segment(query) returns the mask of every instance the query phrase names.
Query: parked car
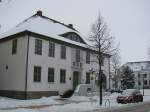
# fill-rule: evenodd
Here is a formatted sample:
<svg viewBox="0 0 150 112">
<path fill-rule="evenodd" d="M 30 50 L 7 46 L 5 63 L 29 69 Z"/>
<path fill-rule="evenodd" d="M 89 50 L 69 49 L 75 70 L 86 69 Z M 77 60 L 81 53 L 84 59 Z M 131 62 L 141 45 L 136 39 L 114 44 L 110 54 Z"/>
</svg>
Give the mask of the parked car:
<svg viewBox="0 0 150 112">
<path fill-rule="evenodd" d="M 74 95 L 85 96 L 87 96 L 88 92 L 91 92 L 92 90 L 92 85 L 90 84 L 79 84 L 76 88 L 74 92 Z"/>
<path fill-rule="evenodd" d="M 129 103 L 142 102 L 143 102 L 143 96 L 140 91 L 141 90 L 133 89 L 126 89 L 128 90 L 124 90 L 121 95 L 120 94 L 117 98 L 117 102 L 120 103 L 126 103 L 124 104 Z"/>
<path fill-rule="evenodd" d="M 118 93 L 122 93 L 124 91 L 120 89 L 109 89 L 105 91 L 113 93 L 115 92 Z"/>
</svg>

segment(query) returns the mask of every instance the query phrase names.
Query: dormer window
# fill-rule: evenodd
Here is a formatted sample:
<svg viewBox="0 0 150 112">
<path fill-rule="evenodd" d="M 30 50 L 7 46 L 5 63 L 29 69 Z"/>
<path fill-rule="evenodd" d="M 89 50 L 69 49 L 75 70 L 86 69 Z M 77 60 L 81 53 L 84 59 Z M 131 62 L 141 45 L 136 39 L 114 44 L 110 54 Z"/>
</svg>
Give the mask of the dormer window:
<svg viewBox="0 0 150 112">
<path fill-rule="evenodd" d="M 77 34 L 74 32 L 70 32 L 66 33 L 59 36 L 62 36 L 71 40 L 85 44 L 84 40 Z"/>
<path fill-rule="evenodd" d="M 68 34 L 67 37 L 68 38 L 75 41 L 80 42 L 80 40 L 79 36 L 73 33 L 72 34 Z"/>
</svg>

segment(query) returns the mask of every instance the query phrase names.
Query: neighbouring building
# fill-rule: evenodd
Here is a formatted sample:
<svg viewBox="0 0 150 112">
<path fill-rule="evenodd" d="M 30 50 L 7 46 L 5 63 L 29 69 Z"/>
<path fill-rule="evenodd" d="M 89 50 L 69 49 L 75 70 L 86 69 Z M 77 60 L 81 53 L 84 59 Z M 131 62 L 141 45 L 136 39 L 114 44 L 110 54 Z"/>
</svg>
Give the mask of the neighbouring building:
<svg viewBox="0 0 150 112">
<path fill-rule="evenodd" d="M 30 17 L 22 22 L 12 29 L 0 35 L 0 96 L 4 96 L 23 99 L 38 98 L 42 96 L 46 96 L 57 95 L 61 92 L 71 89 L 75 89 L 78 84 L 85 83 L 91 83 L 92 80 L 90 71 L 92 67 L 95 71 L 98 71 L 98 64 L 95 62 L 96 58 L 92 54 L 97 52 L 90 49 L 84 40 L 82 35 L 74 28 L 72 24 L 66 25 L 65 24 L 42 15 L 42 11 L 38 11 L 36 14 Z M 110 81 L 109 74 L 109 61 L 110 55 L 105 54 L 105 59 L 104 57 L 102 68 L 104 75 L 104 89 L 110 88 L 109 79 Z M 95 73 L 94 78 L 96 83 L 97 77 L 97 72 L 96 72 Z"/>
<path fill-rule="evenodd" d="M 150 61 L 140 61 L 138 62 L 128 62 L 122 66 L 126 66 L 130 67 L 130 68 L 133 72 L 132 76 L 133 74 L 135 81 L 135 88 L 143 88 L 144 85 L 144 88 L 150 88 Z"/>
</svg>

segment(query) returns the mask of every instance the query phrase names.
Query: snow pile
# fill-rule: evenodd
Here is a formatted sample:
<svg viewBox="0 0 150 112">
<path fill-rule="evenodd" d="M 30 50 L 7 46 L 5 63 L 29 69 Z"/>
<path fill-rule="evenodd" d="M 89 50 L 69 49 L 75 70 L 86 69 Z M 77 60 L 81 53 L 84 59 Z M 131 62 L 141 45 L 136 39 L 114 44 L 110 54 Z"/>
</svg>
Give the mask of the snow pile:
<svg viewBox="0 0 150 112">
<path fill-rule="evenodd" d="M 85 102 L 86 100 L 86 102 L 91 100 L 88 99 L 90 98 L 86 96 L 73 96 L 67 100 L 71 101 L 80 102 Z"/>
<path fill-rule="evenodd" d="M 144 95 L 149 96 L 150 96 L 150 90 L 148 89 L 144 89 Z M 141 90 L 140 90 L 142 94 L 143 92 L 142 88 Z"/>
<path fill-rule="evenodd" d="M 40 99 L 32 100 L 18 100 L 6 98 L 0 98 L 0 107 L 10 107 L 17 106 L 15 107 L 24 106 L 39 105 L 51 105 L 43 108 L 29 109 L 19 109 L 19 108 L 15 110 L 11 110 L 10 112 L 72 112 L 95 111 L 98 109 L 111 108 L 117 108 L 121 106 L 137 105 L 135 104 L 137 103 L 127 104 L 118 104 L 116 101 L 116 99 L 119 94 L 120 93 L 113 93 L 111 94 L 107 94 L 107 95 L 103 97 L 103 105 L 101 106 L 99 106 L 99 96 L 73 96 L 70 98 L 65 99 L 61 99 L 57 97 L 44 97 Z M 150 101 L 150 95 L 148 95 L 150 92 L 150 90 L 145 90 L 144 102 Z M 108 98 L 110 102 L 110 108 L 109 105 Z M 8 110 L 7 112 L 9 112 Z"/>
<path fill-rule="evenodd" d="M 54 101 L 55 97 L 44 97 L 40 99 L 26 100 L 18 100 L 6 98 L 0 98 L 0 108 L 8 108 L 23 107 L 32 106 L 47 105 L 51 105 L 60 104 L 60 102 L 57 102 L 55 99 Z"/>
<path fill-rule="evenodd" d="M 99 104 L 100 103 L 91 104 L 91 102 L 84 102 L 80 103 L 73 103 L 60 106 L 54 106 L 47 108 L 41 109 L 42 112 L 44 111 L 45 112 L 76 112 L 87 111 L 91 111 L 97 109 L 103 108 L 104 107 L 100 107 Z"/>
</svg>

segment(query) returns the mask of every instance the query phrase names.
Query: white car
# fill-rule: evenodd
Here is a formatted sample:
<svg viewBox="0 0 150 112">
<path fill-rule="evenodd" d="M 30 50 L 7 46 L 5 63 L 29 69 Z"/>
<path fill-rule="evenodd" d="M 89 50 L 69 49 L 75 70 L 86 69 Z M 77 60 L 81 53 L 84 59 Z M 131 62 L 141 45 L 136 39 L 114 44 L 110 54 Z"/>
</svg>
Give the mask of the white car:
<svg viewBox="0 0 150 112">
<path fill-rule="evenodd" d="M 92 90 L 92 85 L 90 84 L 79 84 L 76 88 L 74 92 L 74 95 L 85 96 L 87 96 L 88 92 L 91 92 Z"/>
</svg>

